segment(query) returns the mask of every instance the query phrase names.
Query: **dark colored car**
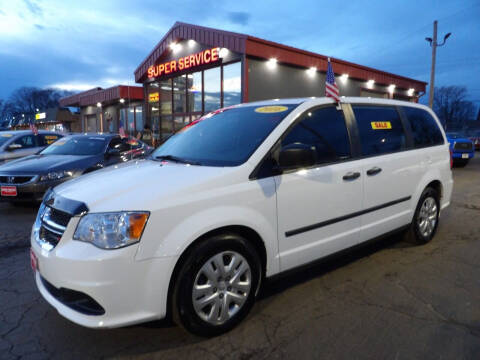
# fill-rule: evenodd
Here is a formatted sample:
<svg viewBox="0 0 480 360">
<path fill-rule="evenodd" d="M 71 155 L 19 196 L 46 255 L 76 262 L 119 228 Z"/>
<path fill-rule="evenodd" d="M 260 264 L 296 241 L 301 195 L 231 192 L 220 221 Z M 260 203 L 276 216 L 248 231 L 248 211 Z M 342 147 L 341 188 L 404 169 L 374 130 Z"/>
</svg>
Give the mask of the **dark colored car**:
<svg viewBox="0 0 480 360">
<path fill-rule="evenodd" d="M 0 131 L 0 165 L 7 162 L 30 155 L 36 154 L 37 153 L 60 138 L 65 135 L 49 131 L 39 130 L 37 135 L 34 135 L 31 130 L 19 130 L 15 131 Z"/>
<path fill-rule="evenodd" d="M 67 136 L 53 143 L 38 154 L 15 160 L 0 166 L 0 200 L 13 202 L 28 201 L 41 201 L 44 194 L 48 189 L 68 180 L 89 172 L 122 162 L 149 155 L 154 149 L 133 137 L 125 138 L 112 134 L 84 134 Z"/>
<path fill-rule="evenodd" d="M 461 133 L 455 132 L 447 132 L 446 135 L 450 145 L 450 149 L 454 165 L 464 166 L 468 163 L 469 159 L 474 158 L 474 145 L 471 140 Z"/>
</svg>

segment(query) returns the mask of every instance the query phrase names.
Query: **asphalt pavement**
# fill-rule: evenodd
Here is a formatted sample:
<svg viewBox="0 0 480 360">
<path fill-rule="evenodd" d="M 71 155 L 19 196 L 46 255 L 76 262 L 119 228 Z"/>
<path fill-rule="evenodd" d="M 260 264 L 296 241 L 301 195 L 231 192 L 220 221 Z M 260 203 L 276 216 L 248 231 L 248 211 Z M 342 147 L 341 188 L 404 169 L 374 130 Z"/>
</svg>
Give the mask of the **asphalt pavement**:
<svg viewBox="0 0 480 360">
<path fill-rule="evenodd" d="M 35 286 L 29 260 L 29 234 L 36 212 L 36 206 L 16 206 L 0 203 L 0 359 L 87 359 L 91 358 L 182 359 L 396 359 L 480 359 L 480 152 L 465 168 L 454 168 L 455 183 L 451 206 L 443 212 L 436 237 L 428 245 L 416 246 L 403 242 L 398 236 L 389 238 L 356 252 L 267 283 L 251 314 L 239 327 L 220 337 L 209 339 L 192 336 L 173 324 L 163 321 L 110 330 L 93 330 L 78 326 L 61 317 L 40 295 Z"/>
</svg>

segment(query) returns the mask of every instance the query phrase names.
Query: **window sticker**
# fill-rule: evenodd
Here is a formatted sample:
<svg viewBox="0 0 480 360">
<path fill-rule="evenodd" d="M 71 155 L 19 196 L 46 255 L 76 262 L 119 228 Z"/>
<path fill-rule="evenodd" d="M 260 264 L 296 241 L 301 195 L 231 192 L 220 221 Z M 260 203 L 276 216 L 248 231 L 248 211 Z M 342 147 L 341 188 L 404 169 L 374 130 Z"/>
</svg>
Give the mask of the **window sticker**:
<svg viewBox="0 0 480 360">
<path fill-rule="evenodd" d="M 9 138 L 13 136 L 13 134 L 1 134 L 0 136 L 3 137 Z"/>
<path fill-rule="evenodd" d="M 390 121 L 385 121 L 383 122 L 371 122 L 371 125 L 372 129 L 377 130 L 381 130 L 392 129 L 392 126 Z"/>
<path fill-rule="evenodd" d="M 58 139 L 58 136 L 52 135 L 45 135 L 45 139 L 50 140 L 54 140 Z"/>
<path fill-rule="evenodd" d="M 105 138 L 97 137 L 89 137 L 90 140 L 98 140 L 103 141 L 107 140 Z"/>
<path fill-rule="evenodd" d="M 54 146 L 61 146 L 65 144 L 66 142 L 66 140 L 60 140 L 55 142 L 51 145 Z"/>
<path fill-rule="evenodd" d="M 284 106 L 264 106 L 255 109 L 255 112 L 260 113 L 278 113 L 283 112 L 288 110 L 288 107 Z"/>
</svg>

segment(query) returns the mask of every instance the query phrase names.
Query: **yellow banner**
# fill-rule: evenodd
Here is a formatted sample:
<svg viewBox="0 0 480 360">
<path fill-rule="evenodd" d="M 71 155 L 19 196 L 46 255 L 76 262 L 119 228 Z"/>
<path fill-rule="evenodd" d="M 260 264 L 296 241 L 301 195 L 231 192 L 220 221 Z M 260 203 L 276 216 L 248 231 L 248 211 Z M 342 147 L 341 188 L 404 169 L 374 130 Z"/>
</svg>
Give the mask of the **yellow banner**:
<svg viewBox="0 0 480 360">
<path fill-rule="evenodd" d="M 159 100 L 159 92 L 154 92 L 156 93 L 150 93 L 149 96 L 149 102 L 158 102 Z"/>
<path fill-rule="evenodd" d="M 392 129 L 392 127 L 391 122 L 387 121 L 383 121 L 385 122 L 371 122 L 372 129 L 376 130 L 391 129 Z"/>
</svg>

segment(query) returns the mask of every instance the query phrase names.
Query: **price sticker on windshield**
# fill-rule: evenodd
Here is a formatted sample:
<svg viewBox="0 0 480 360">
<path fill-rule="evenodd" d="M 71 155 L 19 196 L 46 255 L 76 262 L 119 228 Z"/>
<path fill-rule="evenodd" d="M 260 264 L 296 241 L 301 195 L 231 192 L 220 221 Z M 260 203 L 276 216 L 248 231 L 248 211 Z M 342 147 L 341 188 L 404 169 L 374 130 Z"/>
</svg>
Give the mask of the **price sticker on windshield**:
<svg viewBox="0 0 480 360">
<path fill-rule="evenodd" d="M 288 107 L 284 106 L 264 106 L 255 109 L 255 112 L 260 113 L 278 113 L 283 112 L 288 110 Z"/>
<path fill-rule="evenodd" d="M 61 140 L 57 141 L 50 145 L 55 146 L 61 146 L 65 144 L 67 142 L 64 140 Z"/>
<path fill-rule="evenodd" d="M 377 130 L 393 129 L 392 128 L 391 122 L 387 121 L 382 121 L 384 122 L 371 122 L 372 129 Z"/>
<path fill-rule="evenodd" d="M 1 137 L 4 137 L 9 138 L 13 136 L 13 134 L 1 134 Z"/>
</svg>

